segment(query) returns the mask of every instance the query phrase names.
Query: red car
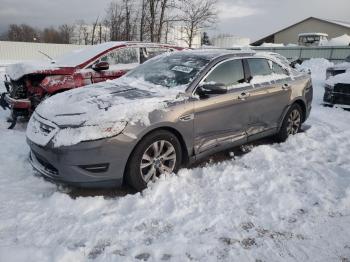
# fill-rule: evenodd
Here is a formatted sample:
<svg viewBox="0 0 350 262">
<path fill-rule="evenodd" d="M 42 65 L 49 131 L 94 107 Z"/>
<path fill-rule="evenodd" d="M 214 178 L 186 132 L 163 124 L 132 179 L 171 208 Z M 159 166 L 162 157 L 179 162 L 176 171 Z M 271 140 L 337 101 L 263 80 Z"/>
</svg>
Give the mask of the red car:
<svg viewBox="0 0 350 262">
<path fill-rule="evenodd" d="M 159 44 L 136 42 L 109 42 L 74 51 L 48 63 L 21 63 L 12 65 L 6 69 L 5 82 L 5 86 L 8 92 L 1 94 L 0 104 L 4 109 L 9 108 L 11 111 L 10 128 L 14 127 L 18 117 L 24 117 L 28 118 L 35 108 L 44 98 L 70 89 L 117 78 L 123 75 L 128 71 L 134 68 L 148 59 L 162 53 L 178 50 L 182 50 L 182 48 L 163 44 Z"/>
</svg>

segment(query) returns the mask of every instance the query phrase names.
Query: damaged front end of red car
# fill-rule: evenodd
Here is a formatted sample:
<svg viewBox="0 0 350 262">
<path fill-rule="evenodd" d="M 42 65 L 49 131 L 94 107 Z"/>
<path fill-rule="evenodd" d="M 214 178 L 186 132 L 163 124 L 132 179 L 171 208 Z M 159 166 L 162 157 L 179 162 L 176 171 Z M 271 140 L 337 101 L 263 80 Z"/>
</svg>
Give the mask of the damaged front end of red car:
<svg viewBox="0 0 350 262">
<path fill-rule="evenodd" d="M 9 129 L 13 129 L 19 118 L 26 120 L 28 120 L 31 114 L 44 98 L 64 90 L 74 88 L 74 81 L 69 70 L 64 70 L 48 70 L 25 75 L 16 80 L 11 79 L 9 76 L 5 75 L 5 79 L 4 83 L 6 88 L 6 92 L 1 94 L 0 101 L 0 105 L 4 110 L 9 109 L 11 112 L 8 122 L 10 123 Z"/>
</svg>

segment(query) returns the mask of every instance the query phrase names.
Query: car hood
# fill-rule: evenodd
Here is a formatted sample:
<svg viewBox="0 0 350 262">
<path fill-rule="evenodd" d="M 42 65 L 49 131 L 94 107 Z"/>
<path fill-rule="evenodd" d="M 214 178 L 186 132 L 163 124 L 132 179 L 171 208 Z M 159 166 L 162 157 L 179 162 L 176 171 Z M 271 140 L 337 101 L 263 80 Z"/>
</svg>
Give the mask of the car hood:
<svg viewBox="0 0 350 262">
<path fill-rule="evenodd" d="M 74 70 L 74 67 L 69 67 L 61 66 L 58 64 L 54 64 L 46 62 L 38 61 L 31 61 L 29 62 L 25 62 L 13 64 L 7 67 L 5 73 L 13 80 L 17 80 L 21 78 L 26 75 L 36 74 L 47 75 L 59 75 L 72 74 Z"/>
<path fill-rule="evenodd" d="M 61 127 L 70 127 L 99 125 L 103 123 L 116 122 L 120 121 L 127 122 L 141 122 L 146 125 L 150 124 L 149 117 L 149 113 L 155 110 L 162 110 L 166 109 L 168 102 L 172 100 L 176 100 L 176 96 L 175 92 L 160 92 L 156 89 L 147 89 L 146 86 L 139 85 L 140 89 L 130 85 L 121 84 L 113 81 L 92 85 L 86 87 L 68 91 L 54 96 L 43 101 L 36 109 L 37 114 Z"/>
<path fill-rule="evenodd" d="M 333 86 L 337 84 L 349 84 L 350 86 L 350 71 L 348 71 L 345 73 L 339 74 L 335 76 L 329 78 L 326 82 L 327 85 Z"/>
<path fill-rule="evenodd" d="M 334 66 L 327 69 L 329 71 L 345 70 L 350 70 L 350 63 L 348 62 L 342 62 L 344 63 L 340 63 L 335 65 Z"/>
</svg>

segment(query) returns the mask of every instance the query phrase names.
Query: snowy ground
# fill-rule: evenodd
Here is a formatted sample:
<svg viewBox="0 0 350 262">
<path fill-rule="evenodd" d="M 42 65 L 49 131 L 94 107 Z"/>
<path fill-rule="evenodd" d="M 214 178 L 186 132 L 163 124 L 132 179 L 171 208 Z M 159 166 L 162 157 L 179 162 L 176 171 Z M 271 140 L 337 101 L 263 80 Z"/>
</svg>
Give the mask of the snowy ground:
<svg viewBox="0 0 350 262">
<path fill-rule="evenodd" d="M 211 163 L 203 167 L 181 170 L 177 176 L 162 177 L 141 194 L 131 194 L 121 197 L 92 196 L 72 198 L 67 192 L 36 176 L 27 161 L 28 147 L 25 142 L 24 127 L 20 125 L 13 131 L 7 130 L 5 120 L 7 112 L 0 111 L 0 261 L 130 261 L 139 260 L 157 261 L 161 260 L 182 261 L 350 261 L 350 113 L 341 109 L 323 108 L 320 104 L 323 91 L 322 85 L 327 64 L 324 60 L 316 60 L 309 64 L 313 70 L 315 97 L 312 114 L 306 124 L 312 127 L 282 144 L 264 143 L 253 148 L 250 153 L 219 163 Z"/>
</svg>

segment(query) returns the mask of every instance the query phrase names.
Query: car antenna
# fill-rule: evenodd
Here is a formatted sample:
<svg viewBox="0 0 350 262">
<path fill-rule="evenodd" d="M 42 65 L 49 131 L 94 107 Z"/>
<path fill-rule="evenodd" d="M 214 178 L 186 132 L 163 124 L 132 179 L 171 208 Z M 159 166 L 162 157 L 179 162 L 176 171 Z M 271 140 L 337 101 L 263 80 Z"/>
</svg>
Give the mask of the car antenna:
<svg viewBox="0 0 350 262">
<path fill-rule="evenodd" d="M 46 57 L 50 59 L 49 60 L 52 62 L 50 63 L 55 63 L 56 62 L 52 57 L 45 53 L 39 50 L 37 51 Z"/>
</svg>

